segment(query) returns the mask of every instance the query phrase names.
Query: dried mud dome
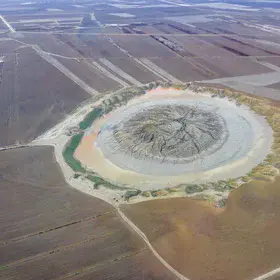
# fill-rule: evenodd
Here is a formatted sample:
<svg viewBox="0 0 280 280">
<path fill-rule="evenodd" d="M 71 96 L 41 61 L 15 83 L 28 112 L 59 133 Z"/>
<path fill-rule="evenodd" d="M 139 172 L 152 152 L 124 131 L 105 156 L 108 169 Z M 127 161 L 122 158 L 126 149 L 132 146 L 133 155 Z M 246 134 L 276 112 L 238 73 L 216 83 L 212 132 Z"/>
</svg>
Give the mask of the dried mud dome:
<svg viewBox="0 0 280 280">
<path fill-rule="evenodd" d="M 103 177 L 122 185 L 132 185 L 144 190 L 155 188 L 164 188 L 171 185 L 194 182 L 199 183 L 241 177 L 264 160 L 269 152 L 272 142 L 272 130 L 264 118 L 256 114 L 243 105 L 239 106 L 226 99 L 213 98 L 207 94 L 198 94 L 189 90 L 183 91 L 164 89 L 157 89 L 133 100 L 126 105 L 115 110 L 97 121 L 87 133 L 76 151 L 76 157 L 87 167 L 94 170 Z"/>
<path fill-rule="evenodd" d="M 205 155 L 211 153 L 220 147 L 226 140 L 228 135 L 225 122 L 221 117 L 213 112 L 207 111 L 194 106 L 174 104 L 164 104 L 151 106 L 139 111 L 130 118 L 119 123 L 113 127 L 113 133 L 115 148 L 119 152 L 124 153 L 136 158 L 147 159 L 162 162 L 167 162 L 178 163 L 189 162 L 203 153 Z"/>
</svg>

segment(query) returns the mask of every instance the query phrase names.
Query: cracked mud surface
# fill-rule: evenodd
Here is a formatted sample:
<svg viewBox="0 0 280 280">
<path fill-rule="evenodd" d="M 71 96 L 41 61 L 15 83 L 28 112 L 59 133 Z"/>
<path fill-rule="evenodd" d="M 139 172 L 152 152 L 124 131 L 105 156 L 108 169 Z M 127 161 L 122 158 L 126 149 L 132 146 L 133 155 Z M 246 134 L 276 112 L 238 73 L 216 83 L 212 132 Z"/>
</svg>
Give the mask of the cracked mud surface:
<svg viewBox="0 0 280 280">
<path fill-rule="evenodd" d="M 209 154 L 219 148 L 226 141 L 228 134 L 224 119 L 216 113 L 193 106 L 188 105 L 168 104 L 151 106 L 144 110 L 141 110 L 130 118 L 114 126 L 113 131 L 114 137 L 117 143 L 116 148 L 120 152 L 131 155 L 136 158 L 158 160 L 162 162 L 189 162 L 204 151 Z"/>
</svg>

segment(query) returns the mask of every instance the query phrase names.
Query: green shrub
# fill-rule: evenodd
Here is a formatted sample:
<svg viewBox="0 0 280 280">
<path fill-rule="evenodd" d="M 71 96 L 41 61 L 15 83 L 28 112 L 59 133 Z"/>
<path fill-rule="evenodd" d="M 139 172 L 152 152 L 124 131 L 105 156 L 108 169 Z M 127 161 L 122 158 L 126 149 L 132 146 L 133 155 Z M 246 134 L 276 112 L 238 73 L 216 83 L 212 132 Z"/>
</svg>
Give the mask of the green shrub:
<svg viewBox="0 0 280 280">
<path fill-rule="evenodd" d="M 94 188 L 96 188 L 96 189 L 101 185 L 108 188 L 112 189 L 127 190 L 127 188 L 126 187 L 122 187 L 117 185 L 115 185 L 109 182 L 98 176 L 99 175 L 88 174 L 87 176 L 86 174 L 86 179 L 87 179 L 94 183 Z"/>
<path fill-rule="evenodd" d="M 202 186 L 194 184 L 189 184 L 191 185 L 187 185 L 185 188 L 185 192 L 189 194 L 195 193 L 198 192 L 202 192 L 204 189 Z"/>
<path fill-rule="evenodd" d="M 100 107 L 96 107 L 86 116 L 84 120 L 80 122 L 79 126 L 81 130 L 84 130 L 91 126 L 93 122 L 103 114 L 103 109 Z"/>
<path fill-rule="evenodd" d="M 150 197 L 151 195 L 152 194 L 148 191 L 145 191 L 140 194 L 144 197 Z"/>
<path fill-rule="evenodd" d="M 157 197 L 158 193 L 158 190 L 153 190 L 152 189 L 151 194 L 153 197 Z"/>
<path fill-rule="evenodd" d="M 63 152 L 63 156 L 66 163 L 71 167 L 73 171 L 78 172 L 82 172 L 82 173 L 86 172 L 86 171 L 78 160 L 74 158 L 74 153 L 80 142 L 84 134 L 85 133 L 79 133 L 81 134 L 74 135 L 66 147 Z"/>
<path fill-rule="evenodd" d="M 128 200 L 132 197 L 139 195 L 141 192 L 140 190 L 128 190 L 125 194 L 124 196 L 125 200 Z"/>
</svg>

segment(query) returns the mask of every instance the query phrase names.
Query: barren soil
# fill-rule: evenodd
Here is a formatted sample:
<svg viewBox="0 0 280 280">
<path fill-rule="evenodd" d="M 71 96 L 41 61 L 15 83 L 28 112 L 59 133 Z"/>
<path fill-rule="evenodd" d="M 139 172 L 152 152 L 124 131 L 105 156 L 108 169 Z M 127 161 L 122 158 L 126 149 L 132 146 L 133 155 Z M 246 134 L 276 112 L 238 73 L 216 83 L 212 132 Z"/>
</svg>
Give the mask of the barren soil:
<svg viewBox="0 0 280 280">
<path fill-rule="evenodd" d="M 49 147 L 32 147 L 1 152 L 0 159 L 0 174 L 1 186 L 0 191 L 1 233 L 0 256 L 1 262 L 0 279 L 32 279 L 37 280 L 44 275 L 44 279 L 70 278 L 75 279 L 126 279 L 164 279 L 173 280 L 174 278 L 146 248 L 142 240 L 131 231 L 121 220 L 112 206 L 100 200 L 77 191 L 66 184 L 53 155 L 53 149 Z"/>
<path fill-rule="evenodd" d="M 157 200 L 122 206 L 124 212 L 147 236 L 159 254 L 181 273 L 193 280 L 212 279 L 242 280 L 251 279 L 267 272 L 279 266 L 280 249 L 279 245 L 280 199 L 279 186 L 280 182 L 279 178 L 273 183 L 258 182 L 254 181 L 239 188 L 230 195 L 226 208 L 222 210 L 215 209 L 208 204 L 186 198 L 176 198 L 168 200 Z"/>
<path fill-rule="evenodd" d="M 2 116 L 0 122 L 1 133 L 0 140 L 1 146 L 9 145 L 18 142 L 26 142 L 33 139 L 46 130 L 49 129 L 69 113 L 81 102 L 90 97 L 87 93 L 63 74 L 36 54 L 35 51 L 29 48 L 22 48 L 17 53 L 6 56 L 3 68 L 3 75 L 1 84 L 0 107 Z"/>
</svg>

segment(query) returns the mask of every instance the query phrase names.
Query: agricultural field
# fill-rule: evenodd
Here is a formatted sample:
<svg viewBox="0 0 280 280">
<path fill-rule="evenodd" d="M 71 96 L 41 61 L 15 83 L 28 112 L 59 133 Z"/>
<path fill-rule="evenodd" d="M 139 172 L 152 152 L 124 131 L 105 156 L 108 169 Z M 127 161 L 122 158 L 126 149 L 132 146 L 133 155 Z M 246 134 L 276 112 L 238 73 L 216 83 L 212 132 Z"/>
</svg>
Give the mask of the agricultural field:
<svg viewBox="0 0 280 280">
<path fill-rule="evenodd" d="M 280 90 L 280 83 L 277 83 L 269 85 L 269 87 L 277 90 Z"/>
<path fill-rule="evenodd" d="M 82 193 L 70 187 L 64 180 L 54 157 L 52 147 L 34 147 L 30 148 L 22 148 L 1 152 L 0 172 L 1 176 L 1 243 L 0 247 L 1 257 L 0 279 L 37 279 L 43 275 L 45 279 L 65 278 L 78 279 L 91 279 L 105 275 L 114 279 L 131 279 L 132 275 L 136 279 L 174 279 L 151 254 L 140 239 L 132 233 L 120 219 L 112 206 L 98 199 Z"/>
<path fill-rule="evenodd" d="M 153 57 L 163 57 L 161 58 L 169 57 L 173 57 L 177 55 L 172 52 L 172 51 L 165 46 L 158 42 L 152 38 L 147 36 L 140 37 L 133 35 L 128 35 L 124 36 L 111 36 L 112 39 L 122 48 L 123 48 L 129 52 L 132 56 L 137 58 L 142 57 L 152 58 Z"/>
<path fill-rule="evenodd" d="M 130 58 L 108 58 L 109 61 L 119 68 L 125 72 L 129 74 L 140 82 L 144 84 L 152 82 L 157 80 L 161 80 L 161 78 L 155 74 L 144 67 L 136 61 Z"/>
<path fill-rule="evenodd" d="M 238 1 L 228 0 L 215 2 L 190 0 L 73 1 L 69 0 L 43 1 L 3 0 L 0 4 L 0 170 L 0 280 L 18 279 L 129 280 L 209 280 L 279 280 L 280 168 L 279 154 L 280 46 L 280 29 L 279 6 L 278 1 Z M 183 160 L 187 168 L 195 168 L 189 173 L 180 173 Z M 238 161 L 233 158 L 246 148 L 250 149 Z M 220 148 L 231 147 L 231 143 L 238 145 L 218 154 Z M 218 164 L 214 169 L 206 169 L 217 160 Z M 217 154 L 217 159 L 211 161 L 212 152 Z M 164 163 L 170 165 L 164 173 Z M 192 164 L 201 157 L 201 163 Z M 224 159 L 231 152 L 233 157 Z M 203 113 L 211 108 L 211 114 Z"/>
<path fill-rule="evenodd" d="M 138 225 L 148 237 L 158 252 L 176 269 L 190 279 L 252 279 L 278 267 L 279 251 L 279 236 L 277 232 L 279 228 L 279 182 L 279 177 L 274 183 L 254 182 L 244 185 L 232 193 L 229 198 L 225 209 L 216 209 L 208 204 L 189 199 L 158 200 L 136 204 L 122 206 L 124 213 Z"/>
<path fill-rule="evenodd" d="M 1 122 L 2 133 L 0 142 L 2 146 L 18 143 L 25 143 L 33 139 L 47 129 L 53 126 L 56 122 L 64 117 L 71 111 L 81 102 L 90 97 L 86 92 L 75 83 L 70 80 L 54 67 L 41 58 L 35 51 L 29 48 L 21 48 L 16 53 L 5 55 L 5 60 L 2 67 L 1 98 L 0 104 L 2 117 Z"/>
</svg>

